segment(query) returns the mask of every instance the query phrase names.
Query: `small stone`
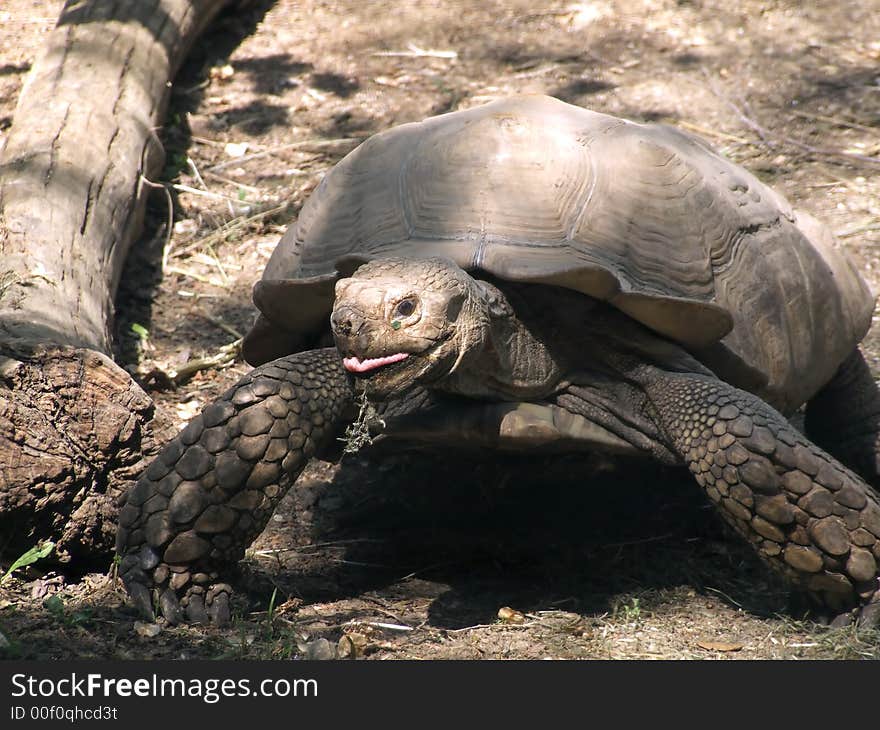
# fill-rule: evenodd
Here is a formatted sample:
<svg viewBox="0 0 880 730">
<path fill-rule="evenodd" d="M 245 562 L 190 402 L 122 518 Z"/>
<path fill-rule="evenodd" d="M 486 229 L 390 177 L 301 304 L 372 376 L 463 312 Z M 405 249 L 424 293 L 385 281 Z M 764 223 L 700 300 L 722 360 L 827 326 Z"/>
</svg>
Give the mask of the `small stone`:
<svg viewBox="0 0 880 730">
<path fill-rule="evenodd" d="M 176 466 L 176 471 L 185 480 L 193 480 L 197 479 L 206 473 L 213 467 L 214 461 L 214 457 L 200 445 L 196 444 L 188 448 Z"/>
<path fill-rule="evenodd" d="M 782 552 L 782 547 L 778 544 L 769 540 L 765 540 L 761 545 L 761 551 L 769 557 L 774 557 L 778 555 Z"/>
<path fill-rule="evenodd" d="M 794 522 L 795 518 L 794 508 L 782 494 L 770 497 L 762 495 L 756 495 L 756 513 L 778 525 L 786 525 Z"/>
<path fill-rule="evenodd" d="M 200 533 L 220 533 L 229 530 L 235 522 L 237 514 L 234 510 L 226 506 L 220 505 L 211 505 L 199 516 L 194 525 L 194 529 Z"/>
<path fill-rule="evenodd" d="M 161 624 L 153 623 L 147 623 L 140 621 L 135 621 L 133 625 L 135 632 L 142 638 L 155 638 L 162 630 Z"/>
<path fill-rule="evenodd" d="M 306 660 L 332 660 L 336 658 L 336 649 L 326 638 L 319 638 L 304 645 L 302 651 Z"/>
<path fill-rule="evenodd" d="M 798 501 L 798 506 L 805 511 L 814 517 L 819 518 L 825 518 L 832 514 L 834 503 L 834 499 L 830 492 L 821 487 L 816 487 Z"/>
<path fill-rule="evenodd" d="M 751 523 L 754 530 L 763 537 L 778 543 L 784 542 L 785 538 L 784 534 L 775 526 L 761 517 L 755 516 Z"/>
<path fill-rule="evenodd" d="M 169 504 L 168 511 L 172 519 L 178 523 L 185 523 L 195 518 L 204 508 L 207 500 L 204 492 L 197 482 L 183 482 L 172 496 Z"/>
<path fill-rule="evenodd" d="M 842 522 L 836 517 L 826 517 L 811 524 L 808 529 L 809 533 L 817 545 L 823 550 L 833 556 L 841 556 L 847 554 L 850 548 L 849 534 Z"/>
<path fill-rule="evenodd" d="M 192 575 L 192 582 L 199 586 L 203 586 L 212 583 L 212 577 L 206 573 L 200 572 Z M 199 592 L 203 592 L 203 588 L 198 588 Z"/>
<path fill-rule="evenodd" d="M 811 540 L 806 530 L 803 526 L 798 525 L 797 527 L 790 531 L 788 537 L 789 541 L 803 546 L 807 546 L 811 544 Z"/>
<path fill-rule="evenodd" d="M 235 414 L 236 410 L 228 401 L 218 401 L 206 407 L 202 414 L 202 419 L 205 426 L 211 428 L 224 423 Z"/>
<path fill-rule="evenodd" d="M 814 484 L 811 478 L 802 472 L 795 470 L 788 472 L 781 477 L 781 483 L 783 488 L 787 491 L 797 494 L 805 494 L 813 488 Z"/>
<path fill-rule="evenodd" d="M 167 563 L 186 563 L 193 562 L 207 553 L 210 549 L 210 543 L 200 537 L 194 531 L 187 531 L 177 535 L 168 546 L 165 551 L 164 558 Z"/>
<path fill-rule="evenodd" d="M 795 545 L 788 545 L 783 552 L 783 558 L 785 562 L 797 570 L 810 573 L 815 573 L 822 569 L 823 565 L 821 556 L 815 551 L 809 548 Z"/>
<path fill-rule="evenodd" d="M 853 548 L 846 565 L 846 571 L 851 577 L 857 581 L 868 581 L 876 578 L 877 572 L 877 564 L 873 556 L 869 551 L 859 548 Z"/>
</svg>

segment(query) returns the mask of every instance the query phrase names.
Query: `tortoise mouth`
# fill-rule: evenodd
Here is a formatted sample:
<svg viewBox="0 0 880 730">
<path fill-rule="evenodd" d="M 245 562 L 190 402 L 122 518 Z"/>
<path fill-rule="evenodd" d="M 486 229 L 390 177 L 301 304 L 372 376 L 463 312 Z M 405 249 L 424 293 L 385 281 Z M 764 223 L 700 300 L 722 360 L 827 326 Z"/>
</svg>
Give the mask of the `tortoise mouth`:
<svg viewBox="0 0 880 730">
<path fill-rule="evenodd" d="M 355 356 L 343 358 L 343 365 L 349 372 L 360 375 L 369 374 L 377 370 L 402 361 L 408 358 L 410 353 L 400 352 L 391 355 L 373 358 L 369 358 L 362 360 Z"/>
</svg>

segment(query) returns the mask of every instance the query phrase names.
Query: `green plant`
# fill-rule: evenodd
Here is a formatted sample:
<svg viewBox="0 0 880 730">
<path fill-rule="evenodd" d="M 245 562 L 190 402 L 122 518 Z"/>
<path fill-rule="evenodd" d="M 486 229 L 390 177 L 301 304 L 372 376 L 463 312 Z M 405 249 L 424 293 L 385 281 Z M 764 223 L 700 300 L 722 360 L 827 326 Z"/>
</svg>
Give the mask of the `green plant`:
<svg viewBox="0 0 880 730">
<path fill-rule="evenodd" d="M 28 566 L 48 556 L 54 548 L 55 544 L 50 541 L 45 541 L 31 548 L 19 557 L 10 567 L 0 580 L 0 585 L 4 582 L 11 576 L 13 572 L 19 568 Z"/>
<path fill-rule="evenodd" d="M 92 618 L 92 611 L 87 609 L 69 612 L 66 607 L 62 596 L 58 594 L 54 594 L 43 601 L 44 608 L 58 621 L 68 626 L 77 626 L 86 622 Z"/>
</svg>

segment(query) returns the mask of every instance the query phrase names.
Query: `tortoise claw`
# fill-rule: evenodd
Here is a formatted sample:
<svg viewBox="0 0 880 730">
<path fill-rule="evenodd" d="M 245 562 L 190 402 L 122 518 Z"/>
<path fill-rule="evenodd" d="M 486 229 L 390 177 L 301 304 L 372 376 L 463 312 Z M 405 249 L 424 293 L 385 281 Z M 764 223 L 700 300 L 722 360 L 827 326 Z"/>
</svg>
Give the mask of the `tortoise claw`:
<svg viewBox="0 0 880 730">
<path fill-rule="evenodd" d="M 188 621 L 195 624 L 205 624 L 209 623 L 210 619 L 205 607 L 203 595 L 198 594 L 193 594 L 189 596 L 189 601 L 186 607 L 186 616 Z"/>
<path fill-rule="evenodd" d="M 151 622 L 155 621 L 155 614 L 153 608 L 150 591 L 143 583 L 137 582 L 132 582 L 127 587 L 135 606 L 143 618 Z"/>
<path fill-rule="evenodd" d="M 181 623 L 184 619 L 177 596 L 172 589 L 168 588 L 161 594 L 159 602 L 160 609 L 163 616 L 170 624 L 175 625 Z"/>
<path fill-rule="evenodd" d="M 230 599 L 232 588 L 227 584 L 217 584 L 209 590 L 207 595 L 208 613 L 213 623 L 218 626 L 224 626 L 229 624 L 231 620 Z"/>
<path fill-rule="evenodd" d="M 862 607 L 858 614 L 858 626 L 861 628 L 876 628 L 880 627 L 880 595 L 875 594 L 874 598 L 868 603 Z"/>
</svg>

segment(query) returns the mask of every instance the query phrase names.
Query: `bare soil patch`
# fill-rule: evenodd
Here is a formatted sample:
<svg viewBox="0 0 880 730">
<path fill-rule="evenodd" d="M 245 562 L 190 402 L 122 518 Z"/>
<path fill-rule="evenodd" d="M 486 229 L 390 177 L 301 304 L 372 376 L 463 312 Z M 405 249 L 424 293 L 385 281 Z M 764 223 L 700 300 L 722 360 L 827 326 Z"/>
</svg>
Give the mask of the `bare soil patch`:
<svg viewBox="0 0 880 730">
<path fill-rule="evenodd" d="M 836 2 L 622 0 L 591 3 L 460 0 L 448 3 L 266 0 L 222 17 L 197 47 L 175 85 L 172 108 L 162 133 L 169 154 L 165 174 L 174 213 L 170 229 L 166 196 L 154 194 L 148 231 L 132 256 L 119 296 L 118 355 L 155 398 L 169 435 L 250 368 L 232 351 L 228 364 L 170 384 L 174 374 L 193 359 L 220 355 L 253 321 L 250 291 L 275 244 L 324 173 L 365 137 L 397 124 L 467 107 L 510 93 L 546 93 L 597 110 L 636 119 L 673 123 L 696 132 L 833 227 L 875 290 L 880 286 L 880 163 L 880 57 L 880 8 L 876 1 Z M 28 658 L 278 658 L 338 655 L 372 658 L 880 658 L 878 634 L 815 624 L 738 539 L 727 532 L 684 473 L 626 463 L 610 472 L 601 461 L 566 456 L 547 459 L 363 452 L 337 465 L 318 461 L 308 469 L 246 559 L 238 614 L 232 630 L 191 627 L 153 629 L 137 623 L 117 585 L 101 572 L 61 577 L 39 563 L 0 588 L 0 630 L 9 643 L 5 656 Z M 0 137 L 8 126 L 28 67 L 60 9 L 60 1 L 8 0 L 0 11 Z M 866 340 L 869 361 L 880 370 L 879 328 Z"/>
</svg>

